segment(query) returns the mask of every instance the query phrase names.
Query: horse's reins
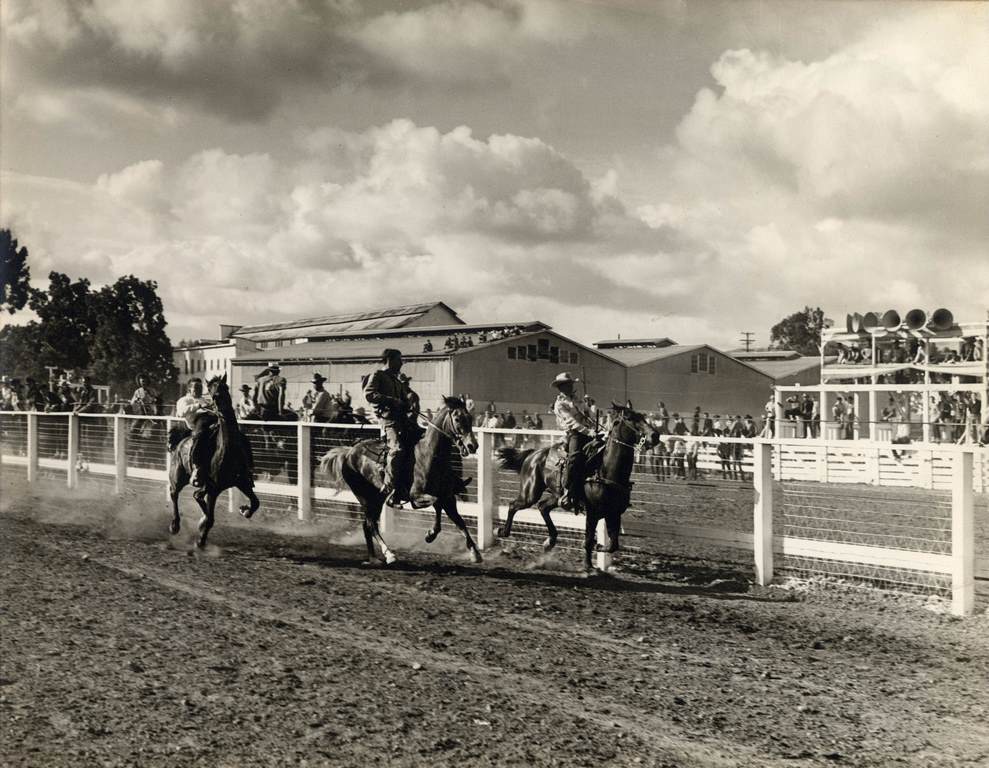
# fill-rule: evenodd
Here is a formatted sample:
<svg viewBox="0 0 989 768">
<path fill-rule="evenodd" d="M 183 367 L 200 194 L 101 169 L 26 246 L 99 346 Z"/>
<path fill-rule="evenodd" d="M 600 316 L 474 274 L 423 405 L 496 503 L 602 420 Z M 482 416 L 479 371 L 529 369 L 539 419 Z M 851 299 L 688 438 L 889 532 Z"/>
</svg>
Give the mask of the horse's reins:
<svg viewBox="0 0 989 768">
<path fill-rule="evenodd" d="M 427 427 L 434 429 L 462 448 L 465 448 L 463 441 L 463 436 L 457 433 L 450 434 L 426 418 L 422 417 L 423 421 Z M 450 414 L 448 413 L 446 418 L 450 418 Z M 419 417 L 423 416 L 420 412 Z"/>
</svg>

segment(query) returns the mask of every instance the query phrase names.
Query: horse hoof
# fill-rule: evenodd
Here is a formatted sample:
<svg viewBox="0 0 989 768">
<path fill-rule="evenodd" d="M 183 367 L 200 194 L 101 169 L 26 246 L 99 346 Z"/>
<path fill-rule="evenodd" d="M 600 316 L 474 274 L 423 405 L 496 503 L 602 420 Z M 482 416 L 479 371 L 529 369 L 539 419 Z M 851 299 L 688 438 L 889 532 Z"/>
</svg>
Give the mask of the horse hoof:
<svg viewBox="0 0 989 768">
<path fill-rule="evenodd" d="M 434 542 L 438 535 L 438 533 L 431 529 L 430 529 L 425 536 L 425 542 L 430 543 Z"/>
<path fill-rule="evenodd" d="M 249 519 L 253 516 L 254 512 L 248 505 L 240 506 L 240 513 L 245 519 Z"/>
<path fill-rule="evenodd" d="M 393 553 L 389 552 L 385 556 L 384 561 L 386 565 L 390 565 L 395 563 L 397 559 Z"/>
<path fill-rule="evenodd" d="M 555 538 L 546 538 L 543 543 L 543 548 L 545 552 L 549 552 L 555 547 L 557 542 Z"/>
<path fill-rule="evenodd" d="M 497 536 L 500 538 L 507 538 L 508 536 L 504 527 L 499 527 L 497 530 Z"/>
<path fill-rule="evenodd" d="M 478 564 L 483 562 L 483 558 L 479 550 L 475 549 L 472 549 L 473 561 Z"/>
</svg>

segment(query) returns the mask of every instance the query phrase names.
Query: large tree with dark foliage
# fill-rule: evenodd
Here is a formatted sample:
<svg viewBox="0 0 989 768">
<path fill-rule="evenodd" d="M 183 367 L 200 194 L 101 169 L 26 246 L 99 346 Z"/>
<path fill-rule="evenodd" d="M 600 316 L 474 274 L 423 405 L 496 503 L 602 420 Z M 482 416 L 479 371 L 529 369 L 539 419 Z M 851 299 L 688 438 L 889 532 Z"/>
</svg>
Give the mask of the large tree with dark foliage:
<svg viewBox="0 0 989 768">
<path fill-rule="evenodd" d="M 804 307 L 804 309 L 788 316 L 772 327 L 771 332 L 771 348 L 792 350 L 804 355 L 819 355 L 821 334 L 826 322 L 823 311 L 819 308 Z"/>
<path fill-rule="evenodd" d="M 0 229 L 0 306 L 12 314 L 26 305 L 30 296 L 30 271 L 27 264 L 28 252 L 27 247 L 18 247 L 18 242 L 9 229 Z"/>
<path fill-rule="evenodd" d="M 60 272 L 50 272 L 48 290 L 27 289 L 29 306 L 38 318 L 22 326 L 8 326 L 0 330 L 0 366 L 4 373 L 20 377 L 31 376 L 44 381 L 48 368 L 89 370 L 96 382 L 110 384 L 119 394 L 128 392 L 138 374 L 145 374 L 151 382 L 164 390 L 174 386 L 178 373 L 172 362 L 171 344 L 165 331 L 167 325 L 156 283 L 128 275 L 95 291 L 85 277 L 74 281 Z M 25 258 L 22 271 L 27 275 L 26 250 L 22 248 Z"/>
<path fill-rule="evenodd" d="M 162 302 L 157 293 L 157 284 L 153 281 L 143 281 L 132 275 L 119 278 L 113 285 L 106 286 L 93 295 L 94 323 L 90 346 L 92 358 L 91 370 L 96 378 L 110 383 L 118 388 L 126 388 L 140 372 L 159 385 L 175 383 L 178 371 L 172 363 L 172 348 L 165 331 L 166 324 Z"/>
</svg>

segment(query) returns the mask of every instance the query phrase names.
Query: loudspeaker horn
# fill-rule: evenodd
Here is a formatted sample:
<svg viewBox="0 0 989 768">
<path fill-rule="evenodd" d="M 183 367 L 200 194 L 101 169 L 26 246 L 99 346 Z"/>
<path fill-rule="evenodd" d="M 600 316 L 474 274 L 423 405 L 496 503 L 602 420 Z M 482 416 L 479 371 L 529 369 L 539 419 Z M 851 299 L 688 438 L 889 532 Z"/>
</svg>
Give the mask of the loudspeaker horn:
<svg viewBox="0 0 989 768">
<path fill-rule="evenodd" d="M 925 311 L 921 309 L 911 309 L 906 315 L 904 322 L 908 329 L 916 331 L 924 327 L 927 321 L 927 316 Z"/>
<path fill-rule="evenodd" d="M 846 314 L 846 333 L 854 333 L 853 326 L 853 314 Z"/>
<path fill-rule="evenodd" d="M 852 333 L 860 333 L 862 330 L 862 326 L 863 316 L 857 312 L 852 315 Z"/>
<path fill-rule="evenodd" d="M 948 331 L 954 324 L 953 314 L 950 310 L 943 308 L 939 308 L 933 312 L 929 321 L 927 327 L 935 331 Z"/>
<path fill-rule="evenodd" d="M 894 331 L 898 329 L 901 323 L 901 317 L 897 311 L 892 309 L 887 311 L 882 315 L 881 322 L 887 331 Z"/>
<path fill-rule="evenodd" d="M 866 312 L 862 319 L 862 328 L 865 332 L 872 333 L 881 329 L 884 327 L 877 312 Z"/>
</svg>

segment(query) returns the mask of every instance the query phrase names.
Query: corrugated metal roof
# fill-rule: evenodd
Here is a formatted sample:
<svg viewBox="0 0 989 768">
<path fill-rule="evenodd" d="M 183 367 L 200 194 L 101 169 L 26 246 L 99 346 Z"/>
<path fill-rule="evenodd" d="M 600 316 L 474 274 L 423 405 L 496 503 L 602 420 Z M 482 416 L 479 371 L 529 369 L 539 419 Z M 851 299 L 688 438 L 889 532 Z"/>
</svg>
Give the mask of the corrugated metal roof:
<svg viewBox="0 0 989 768">
<path fill-rule="evenodd" d="M 667 337 L 660 338 L 638 339 L 611 339 L 594 342 L 594 346 L 599 349 L 649 346 L 653 348 L 663 348 L 677 344 L 675 341 Z"/>
<path fill-rule="evenodd" d="M 707 345 L 674 345 L 660 348 L 648 348 L 614 349 L 600 350 L 602 354 L 612 358 L 628 366 L 633 366 L 668 358 L 703 348 Z"/>
<path fill-rule="evenodd" d="M 266 340 L 362 330 L 398 328 L 423 315 L 438 306 L 447 306 L 441 302 L 427 303 L 384 308 L 356 313 L 344 313 L 311 318 L 306 318 L 277 323 L 243 326 L 232 335 L 253 340 Z M 447 308 L 452 314 L 457 315 L 448 306 Z"/>
<path fill-rule="evenodd" d="M 820 367 L 820 356 L 803 356 L 794 359 L 776 360 L 747 360 L 748 364 L 762 372 L 776 379 L 794 375 Z M 832 360 L 837 358 L 826 358 Z"/>
<path fill-rule="evenodd" d="M 732 357 L 741 360 L 751 361 L 762 360 L 794 360 L 802 357 L 798 352 L 791 350 L 752 350 L 748 351 L 740 350 L 736 350 L 729 353 Z"/>
</svg>

